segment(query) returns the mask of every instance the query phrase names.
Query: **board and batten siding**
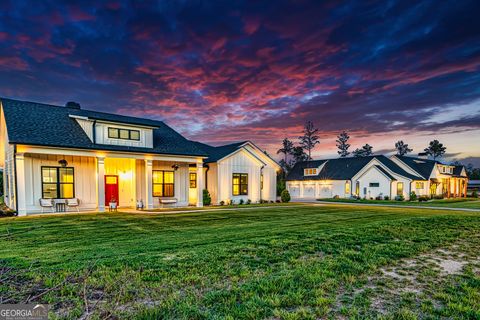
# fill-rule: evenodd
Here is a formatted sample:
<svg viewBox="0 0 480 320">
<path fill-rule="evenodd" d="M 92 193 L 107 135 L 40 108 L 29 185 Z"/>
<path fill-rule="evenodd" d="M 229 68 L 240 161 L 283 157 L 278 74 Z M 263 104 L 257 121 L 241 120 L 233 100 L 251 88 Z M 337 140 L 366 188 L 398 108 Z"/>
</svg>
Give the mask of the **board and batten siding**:
<svg viewBox="0 0 480 320">
<path fill-rule="evenodd" d="M 42 181 L 41 166 L 59 167 L 58 161 L 64 159 L 68 162 L 67 167 L 74 167 L 74 177 L 75 197 L 80 200 L 80 209 L 87 210 L 94 210 L 97 205 L 96 174 L 96 159 L 92 157 L 66 156 L 42 155 L 30 155 L 26 154 L 24 159 L 25 163 L 25 189 L 26 207 L 28 212 L 40 212 L 41 208 L 39 204 L 39 199 L 42 198 Z"/>
<path fill-rule="evenodd" d="M 241 199 L 245 202 L 250 199 L 253 203 L 263 200 L 275 200 L 276 196 L 276 174 L 275 169 L 271 168 L 267 165 L 263 168 L 264 180 L 264 189 L 261 193 L 260 182 L 261 169 L 264 164 L 245 151 L 242 150 L 217 162 L 218 194 L 215 194 L 216 202 L 224 201 L 226 203 L 233 201 L 238 204 Z M 248 174 L 248 195 L 233 196 L 232 191 L 232 181 L 234 173 L 244 173 Z"/>
<path fill-rule="evenodd" d="M 149 128 L 140 127 L 123 125 L 119 124 L 96 123 L 95 128 L 95 139 L 97 144 L 117 145 L 138 147 L 153 148 L 153 129 Z M 121 139 L 108 138 L 108 129 L 109 127 L 121 129 L 136 130 L 140 131 L 140 141 Z"/>
<path fill-rule="evenodd" d="M 189 169 L 188 164 L 180 164 L 177 170 L 172 169 L 173 162 L 153 161 L 153 170 L 174 171 L 174 194 L 173 198 L 177 199 L 176 206 L 187 206 L 189 201 L 188 197 L 189 193 Z M 157 208 L 161 207 L 160 201 L 160 197 L 153 197 L 153 207 Z M 143 199 L 143 200 L 145 204 L 145 199 Z"/>
</svg>

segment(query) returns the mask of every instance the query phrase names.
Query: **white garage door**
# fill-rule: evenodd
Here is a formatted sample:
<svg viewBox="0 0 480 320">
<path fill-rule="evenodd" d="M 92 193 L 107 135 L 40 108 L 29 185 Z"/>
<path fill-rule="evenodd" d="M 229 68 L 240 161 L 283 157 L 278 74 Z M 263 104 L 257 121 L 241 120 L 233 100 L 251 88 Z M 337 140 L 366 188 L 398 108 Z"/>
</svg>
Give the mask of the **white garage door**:
<svg viewBox="0 0 480 320">
<path fill-rule="evenodd" d="M 304 185 L 304 194 L 303 198 L 315 199 L 315 185 L 306 185 L 308 184 Z"/>
<path fill-rule="evenodd" d="M 332 185 L 320 185 L 319 195 L 318 198 L 332 198 Z"/>
<path fill-rule="evenodd" d="M 300 189 L 298 185 L 294 185 L 296 186 L 291 186 L 287 189 L 289 189 L 290 196 L 293 198 L 294 197 L 299 197 L 300 191 Z"/>
</svg>

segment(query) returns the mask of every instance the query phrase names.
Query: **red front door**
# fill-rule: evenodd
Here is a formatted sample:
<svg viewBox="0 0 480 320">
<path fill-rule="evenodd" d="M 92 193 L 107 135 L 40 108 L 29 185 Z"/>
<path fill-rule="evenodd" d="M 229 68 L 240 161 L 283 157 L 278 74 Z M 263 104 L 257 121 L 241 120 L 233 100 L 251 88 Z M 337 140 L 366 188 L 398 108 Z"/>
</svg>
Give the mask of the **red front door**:
<svg viewBox="0 0 480 320">
<path fill-rule="evenodd" d="M 118 206 L 119 201 L 118 194 L 118 176 L 114 175 L 106 175 L 105 178 L 105 205 L 108 206 L 110 202 L 116 202 Z"/>
</svg>

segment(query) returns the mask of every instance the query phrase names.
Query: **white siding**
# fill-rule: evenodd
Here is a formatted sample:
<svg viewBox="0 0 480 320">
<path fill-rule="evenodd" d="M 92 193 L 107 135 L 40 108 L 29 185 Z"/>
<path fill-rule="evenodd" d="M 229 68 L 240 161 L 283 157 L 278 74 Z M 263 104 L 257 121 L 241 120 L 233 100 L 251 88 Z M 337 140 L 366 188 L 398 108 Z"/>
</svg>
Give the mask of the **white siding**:
<svg viewBox="0 0 480 320">
<path fill-rule="evenodd" d="M 94 122 L 90 120 L 75 118 L 75 119 L 77 122 L 85 132 L 91 141 L 93 142 L 93 124 Z"/>
<path fill-rule="evenodd" d="M 140 147 L 153 148 L 153 131 L 151 128 L 147 128 L 116 124 L 98 123 L 97 121 L 95 128 L 95 143 L 99 144 L 118 145 Z M 136 130 L 140 131 L 140 141 L 120 139 L 116 139 L 108 138 L 108 127 L 124 129 Z"/>
<path fill-rule="evenodd" d="M 356 181 L 360 181 L 360 197 L 369 199 L 374 198 L 378 196 L 391 196 L 391 182 L 390 178 L 386 177 L 379 169 L 374 166 L 369 167 L 359 178 L 355 180 L 353 185 L 355 186 Z M 378 183 L 379 185 L 377 188 L 370 185 L 373 183 Z M 404 189 L 408 186 L 404 185 Z"/>
<path fill-rule="evenodd" d="M 39 200 L 42 196 L 41 169 L 42 166 L 50 166 L 59 167 L 58 161 L 64 159 L 68 161 L 68 167 L 74 167 L 74 175 L 75 197 L 80 199 L 80 209 L 87 210 L 95 210 L 97 201 L 96 192 L 96 166 L 95 159 L 91 157 L 63 156 L 45 155 L 25 155 L 25 172 L 26 186 L 25 195 L 27 212 L 40 212 Z"/>
<path fill-rule="evenodd" d="M 218 167 L 216 163 L 212 163 L 208 164 L 209 168 L 206 174 L 207 186 L 207 188 L 210 194 L 212 200 L 212 204 L 217 204 L 219 203 L 218 196 Z"/>
<path fill-rule="evenodd" d="M 189 171 L 188 164 L 181 164 L 178 169 L 174 171 L 174 196 L 177 200 L 176 206 L 188 206 L 189 184 Z M 172 168 L 173 162 L 153 161 L 153 170 L 162 170 L 171 171 L 175 170 Z M 160 207 L 160 197 L 153 197 L 153 204 L 154 208 Z"/>
</svg>

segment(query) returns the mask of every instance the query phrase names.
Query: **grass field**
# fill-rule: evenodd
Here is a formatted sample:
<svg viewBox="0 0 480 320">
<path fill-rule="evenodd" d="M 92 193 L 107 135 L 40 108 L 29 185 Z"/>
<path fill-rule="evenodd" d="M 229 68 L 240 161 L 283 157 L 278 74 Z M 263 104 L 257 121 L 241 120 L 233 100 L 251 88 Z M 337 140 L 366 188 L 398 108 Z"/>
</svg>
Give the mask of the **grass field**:
<svg viewBox="0 0 480 320">
<path fill-rule="evenodd" d="M 361 199 L 357 200 L 353 199 L 318 199 L 321 201 L 325 201 L 337 203 L 339 202 L 344 203 L 350 203 L 383 204 L 395 205 L 418 206 L 423 207 L 427 206 L 436 207 L 464 208 L 476 209 L 480 209 L 480 199 L 476 198 L 453 198 L 451 199 L 444 199 L 432 200 L 424 202 L 414 201 L 405 201 L 383 200 L 367 200 Z"/>
<path fill-rule="evenodd" d="M 423 209 L 308 205 L 296 207 L 260 208 L 249 210 L 202 212 L 183 214 L 93 214 L 0 219 L 0 303 L 33 301 L 51 304 L 53 318 L 99 318 L 239 319 L 278 318 L 282 319 L 349 318 L 480 318 L 480 214 L 472 212 L 439 211 Z"/>
</svg>

